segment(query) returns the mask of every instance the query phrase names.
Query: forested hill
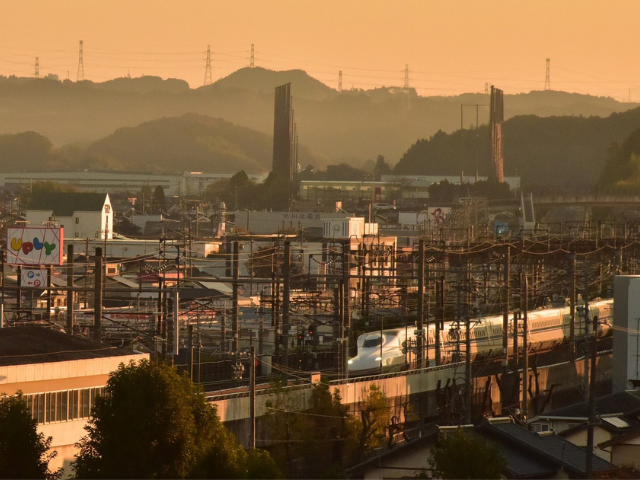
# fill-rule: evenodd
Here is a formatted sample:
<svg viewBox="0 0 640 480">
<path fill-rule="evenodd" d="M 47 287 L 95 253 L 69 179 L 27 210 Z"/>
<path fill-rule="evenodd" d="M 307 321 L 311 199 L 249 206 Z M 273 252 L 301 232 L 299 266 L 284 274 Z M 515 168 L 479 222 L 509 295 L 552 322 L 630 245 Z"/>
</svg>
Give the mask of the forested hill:
<svg viewBox="0 0 640 480">
<path fill-rule="evenodd" d="M 116 79 L 101 83 L 0 77 L 0 134 L 34 131 L 44 135 L 57 147 L 77 142 L 92 143 L 123 127 L 132 127 L 164 117 L 179 117 L 190 112 L 217 118 L 273 136 L 274 85 L 290 82 L 300 143 L 334 163 L 344 161 L 358 167 L 365 161 L 382 155 L 393 165 L 418 138 L 428 138 L 438 131 L 454 132 L 461 126 L 461 105 L 467 105 L 463 112 L 465 129 L 475 125 L 477 112 L 480 125 L 488 122 L 488 95 L 473 93 L 449 97 L 424 97 L 416 95 L 415 91 L 389 87 L 370 90 L 335 90 L 299 70 L 276 72 L 259 68 L 246 68 L 238 71 L 205 87 L 191 88 L 182 80 L 151 77 Z M 507 118 L 522 115 L 562 115 L 605 116 L 633 108 L 637 104 L 623 103 L 608 98 L 549 91 L 515 95 L 505 94 L 505 113 Z M 477 109 L 468 105 L 480 105 Z"/>
<path fill-rule="evenodd" d="M 92 144 L 86 151 L 86 162 L 92 168 L 115 170 L 138 170 L 153 172 L 171 172 L 194 171 L 235 173 L 241 170 L 254 173 L 267 172 L 271 169 L 272 159 L 272 138 L 264 133 L 238 126 L 223 120 L 195 114 L 186 114 L 180 117 L 165 118 L 144 123 L 136 127 L 121 128 L 111 135 Z M 302 145 L 299 149 L 299 157 L 308 163 L 324 164 L 322 160 Z"/>
<path fill-rule="evenodd" d="M 503 125 L 503 151 L 505 175 L 521 175 L 523 185 L 547 185 L 552 186 L 575 185 L 596 185 L 604 170 L 612 148 L 624 142 L 631 133 L 640 128 L 640 107 L 626 112 L 613 114 L 605 118 L 595 117 L 554 117 L 520 116 L 509 119 Z M 459 175 L 462 168 L 467 175 L 476 173 L 476 166 L 481 176 L 490 173 L 490 138 L 488 126 L 484 126 L 476 130 L 458 131 L 452 134 L 439 132 L 429 139 L 418 140 L 404 155 L 394 169 L 394 173 L 413 174 L 438 174 Z"/>
<path fill-rule="evenodd" d="M 195 114 L 187 114 L 180 117 L 164 118 L 147 122 L 135 127 L 120 128 L 112 134 L 89 145 L 83 146 L 71 146 L 55 149 L 47 138 L 34 132 L 0 136 L 0 172 L 26 172 L 60 170 L 83 170 L 128 171 L 164 173 L 180 173 L 186 171 L 233 173 L 243 170 L 252 173 L 268 172 L 271 168 L 272 156 L 272 140 L 270 136 L 244 127 L 239 127 L 221 119 Z M 302 161 L 322 166 L 325 161 L 313 154 L 304 146 L 299 146 L 299 156 Z"/>
</svg>

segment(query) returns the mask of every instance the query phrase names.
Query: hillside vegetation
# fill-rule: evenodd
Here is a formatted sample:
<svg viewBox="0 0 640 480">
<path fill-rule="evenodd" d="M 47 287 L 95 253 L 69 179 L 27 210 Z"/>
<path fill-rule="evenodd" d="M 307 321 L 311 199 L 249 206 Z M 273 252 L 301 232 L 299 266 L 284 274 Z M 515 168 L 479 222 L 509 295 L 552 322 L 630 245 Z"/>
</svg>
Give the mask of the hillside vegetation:
<svg viewBox="0 0 640 480">
<path fill-rule="evenodd" d="M 265 134 L 246 128 L 237 126 L 223 120 L 195 114 L 187 114 L 180 117 L 164 118 L 144 123 L 136 127 L 127 127 L 116 130 L 113 134 L 92 144 L 86 151 L 86 165 L 91 168 L 114 170 L 137 170 L 153 172 L 199 171 L 233 173 L 243 169 L 252 172 L 265 172 L 271 169 L 272 139 Z"/>
<path fill-rule="evenodd" d="M 640 107 L 626 112 L 614 114 L 605 118 L 595 117 L 556 117 L 542 118 L 530 115 L 511 118 L 503 124 L 504 175 L 520 175 L 524 186 L 538 185 L 546 186 L 581 185 L 587 186 L 597 184 L 604 171 L 612 148 L 623 143 L 631 133 L 637 130 L 640 123 Z M 452 134 L 438 132 L 430 138 L 419 140 L 410 147 L 395 168 L 393 173 L 410 174 L 436 174 L 459 175 L 462 169 L 467 175 L 477 172 L 481 175 L 487 175 L 491 172 L 489 130 L 486 125 L 476 130 L 458 131 Z M 618 162 L 623 165 L 628 155 Z M 606 168 L 611 171 L 611 164 Z"/>
</svg>

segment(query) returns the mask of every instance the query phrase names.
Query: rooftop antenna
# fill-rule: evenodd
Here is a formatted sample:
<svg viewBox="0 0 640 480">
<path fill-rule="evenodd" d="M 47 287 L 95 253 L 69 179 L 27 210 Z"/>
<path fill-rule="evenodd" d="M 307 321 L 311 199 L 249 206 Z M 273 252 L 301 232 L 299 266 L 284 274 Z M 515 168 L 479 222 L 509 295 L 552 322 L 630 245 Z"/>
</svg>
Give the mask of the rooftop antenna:
<svg viewBox="0 0 640 480">
<path fill-rule="evenodd" d="M 84 80 L 84 76 L 83 57 L 83 40 L 79 40 L 79 57 L 77 75 L 77 82 L 82 81 Z"/>
<path fill-rule="evenodd" d="M 254 60 L 254 44 L 251 44 L 250 62 L 250 68 L 254 68 L 255 64 Z"/>
<path fill-rule="evenodd" d="M 39 57 L 36 57 L 35 60 L 35 71 L 34 76 L 37 80 L 39 77 Z"/>
<path fill-rule="evenodd" d="M 207 45 L 206 64 L 205 68 L 204 85 L 210 85 L 212 82 L 211 66 L 210 57 L 210 47 L 211 46 Z"/>
<path fill-rule="evenodd" d="M 338 87 L 338 91 L 341 92 L 342 90 L 342 70 L 340 70 L 339 73 Z"/>
<path fill-rule="evenodd" d="M 545 85 L 544 89 L 546 90 L 550 90 L 550 60 L 548 57 L 546 60 L 546 68 Z"/>
</svg>

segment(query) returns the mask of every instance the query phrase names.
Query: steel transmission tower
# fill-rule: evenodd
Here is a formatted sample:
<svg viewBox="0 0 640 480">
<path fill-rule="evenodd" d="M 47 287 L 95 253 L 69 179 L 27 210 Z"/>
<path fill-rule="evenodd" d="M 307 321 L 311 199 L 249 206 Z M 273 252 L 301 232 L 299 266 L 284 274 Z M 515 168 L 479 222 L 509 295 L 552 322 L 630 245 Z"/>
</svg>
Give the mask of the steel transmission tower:
<svg viewBox="0 0 640 480">
<path fill-rule="evenodd" d="M 339 71 L 338 87 L 338 91 L 341 92 L 342 90 L 342 70 Z"/>
<path fill-rule="evenodd" d="M 250 61 L 250 68 L 254 68 L 255 65 L 254 60 L 254 44 L 251 44 Z"/>
<path fill-rule="evenodd" d="M 407 108 L 411 108 L 411 102 L 409 88 L 409 73 L 408 64 L 405 65 L 404 77 L 404 81 L 403 90 L 405 95 L 406 105 Z"/>
<path fill-rule="evenodd" d="M 544 89 L 546 90 L 550 90 L 550 60 L 548 57 L 546 60 L 546 68 L 545 85 Z"/>
<path fill-rule="evenodd" d="M 210 47 L 209 45 L 207 46 L 206 63 L 205 69 L 204 84 L 205 86 L 208 85 L 212 84 L 211 61 L 210 60 Z"/>
<path fill-rule="evenodd" d="M 34 76 L 37 80 L 39 77 L 39 57 L 36 57 L 35 60 L 35 71 Z"/>
<path fill-rule="evenodd" d="M 84 80 L 84 76 L 83 55 L 83 42 L 81 39 L 79 42 L 79 57 L 77 75 L 77 81 L 82 81 Z"/>
</svg>

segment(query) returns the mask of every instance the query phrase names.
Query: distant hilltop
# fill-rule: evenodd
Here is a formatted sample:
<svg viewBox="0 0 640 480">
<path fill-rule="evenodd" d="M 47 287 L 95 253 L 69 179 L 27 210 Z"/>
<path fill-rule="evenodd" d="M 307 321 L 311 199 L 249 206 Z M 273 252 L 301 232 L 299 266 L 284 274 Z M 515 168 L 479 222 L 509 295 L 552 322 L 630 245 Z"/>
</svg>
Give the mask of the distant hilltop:
<svg viewBox="0 0 640 480">
<path fill-rule="evenodd" d="M 84 148 L 124 127 L 133 127 L 165 117 L 180 117 L 186 114 L 197 114 L 219 119 L 263 133 L 270 139 L 273 132 L 273 114 L 274 86 L 290 82 L 300 144 L 306 147 L 325 163 L 346 163 L 357 166 L 380 155 L 384 156 L 391 165 L 397 163 L 410 146 L 439 132 L 452 133 L 459 129 L 462 121 L 465 129 L 475 128 L 476 114 L 480 124 L 488 123 L 487 94 L 471 93 L 448 97 L 425 97 L 417 95 L 414 90 L 391 86 L 369 90 L 344 90 L 340 92 L 311 77 L 302 70 L 274 71 L 256 67 L 241 69 L 207 86 L 192 89 L 183 80 L 154 77 L 120 78 L 98 83 L 89 81 L 77 82 L 0 76 L 0 134 L 12 134 L 29 131 L 37 132 L 50 140 L 55 147 L 79 145 Z M 542 117 L 563 116 L 605 118 L 616 112 L 623 112 L 638 106 L 634 103 L 622 103 L 610 98 L 553 91 L 536 91 L 525 94 L 505 95 L 505 119 L 526 115 Z"/>
</svg>

